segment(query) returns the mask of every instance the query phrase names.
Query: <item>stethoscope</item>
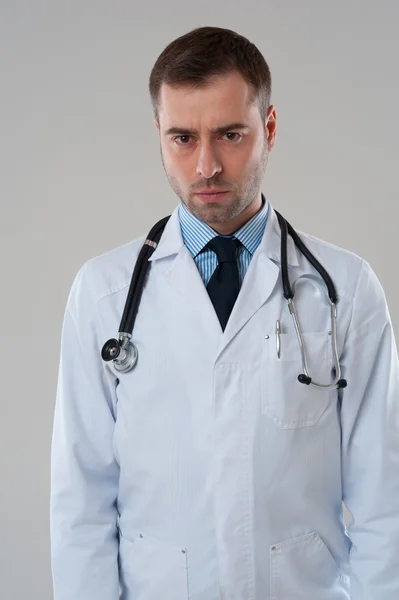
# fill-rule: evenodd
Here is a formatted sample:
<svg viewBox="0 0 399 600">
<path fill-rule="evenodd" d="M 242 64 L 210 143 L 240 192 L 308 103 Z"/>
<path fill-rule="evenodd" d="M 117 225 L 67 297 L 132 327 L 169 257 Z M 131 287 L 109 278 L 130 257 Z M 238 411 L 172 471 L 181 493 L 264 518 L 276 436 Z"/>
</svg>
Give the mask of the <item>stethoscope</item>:
<svg viewBox="0 0 399 600">
<path fill-rule="evenodd" d="M 347 387 L 347 381 L 341 378 L 341 369 L 338 356 L 336 328 L 337 313 L 336 304 L 338 300 L 334 284 L 326 271 L 305 245 L 291 225 L 283 218 L 281 214 L 276 211 L 281 231 L 281 267 L 283 290 L 284 296 L 288 303 L 288 308 L 293 320 L 300 348 L 303 372 L 298 377 L 299 382 L 306 385 L 311 385 L 321 390 L 327 391 Z M 335 378 L 331 383 L 325 384 L 313 381 L 310 375 L 304 342 L 294 303 L 294 295 L 288 278 L 287 244 L 288 233 L 290 234 L 296 246 L 314 267 L 322 278 L 327 288 L 331 307 L 331 340 L 335 374 Z M 134 367 L 138 358 L 138 349 L 131 340 L 134 325 L 150 264 L 149 259 L 157 246 L 171 214 L 156 223 L 150 231 L 140 251 L 134 268 L 118 334 L 118 339 L 112 338 L 105 343 L 101 352 L 102 359 L 107 362 L 112 360 L 115 368 L 118 372 L 125 373 Z M 280 329 L 278 320 L 277 331 L 278 356 L 280 356 Z"/>
</svg>

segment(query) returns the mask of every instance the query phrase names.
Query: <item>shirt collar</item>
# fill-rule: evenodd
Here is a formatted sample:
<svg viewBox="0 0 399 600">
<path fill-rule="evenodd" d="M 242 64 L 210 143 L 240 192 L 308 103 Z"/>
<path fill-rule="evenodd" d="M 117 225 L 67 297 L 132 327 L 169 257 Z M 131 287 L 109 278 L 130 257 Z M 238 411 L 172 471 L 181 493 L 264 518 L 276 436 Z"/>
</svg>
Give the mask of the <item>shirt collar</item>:
<svg viewBox="0 0 399 600">
<path fill-rule="evenodd" d="M 203 249 L 210 240 L 219 235 L 215 230 L 192 214 L 181 201 L 178 209 L 178 213 L 183 240 L 193 257 L 196 257 Z M 249 252 L 253 255 L 261 241 L 263 236 L 267 220 L 269 208 L 269 202 L 262 193 L 262 208 L 247 222 L 241 227 L 229 236 L 221 236 L 224 237 L 234 237 L 238 239 Z"/>
</svg>

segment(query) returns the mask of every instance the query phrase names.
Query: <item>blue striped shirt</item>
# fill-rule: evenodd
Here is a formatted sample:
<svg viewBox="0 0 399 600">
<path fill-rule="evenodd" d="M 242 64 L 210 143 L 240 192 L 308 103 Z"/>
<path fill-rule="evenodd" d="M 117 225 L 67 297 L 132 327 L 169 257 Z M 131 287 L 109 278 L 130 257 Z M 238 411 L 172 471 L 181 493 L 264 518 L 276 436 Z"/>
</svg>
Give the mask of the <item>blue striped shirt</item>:
<svg viewBox="0 0 399 600">
<path fill-rule="evenodd" d="M 178 211 L 179 219 L 183 241 L 193 257 L 206 287 L 218 263 L 216 253 L 212 250 L 208 248 L 202 252 L 202 250 L 210 240 L 219 235 L 215 230 L 189 212 L 185 205 L 181 201 Z M 236 237 L 241 243 L 238 249 L 237 259 L 240 281 L 241 286 L 243 279 L 254 253 L 262 239 L 268 216 L 269 204 L 266 197 L 261 209 L 246 223 L 240 228 L 230 235 L 220 237 Z"/>
</svg>

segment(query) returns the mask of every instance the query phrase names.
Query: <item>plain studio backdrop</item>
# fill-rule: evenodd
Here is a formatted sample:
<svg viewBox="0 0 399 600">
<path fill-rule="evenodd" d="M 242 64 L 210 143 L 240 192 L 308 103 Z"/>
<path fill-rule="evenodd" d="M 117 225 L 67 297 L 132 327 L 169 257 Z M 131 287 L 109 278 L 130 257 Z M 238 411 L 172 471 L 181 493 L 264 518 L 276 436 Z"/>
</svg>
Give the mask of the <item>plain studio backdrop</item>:
<svg viewBox="0 0 399 600">
<path fill-rule="evenodd" d="M 277 143 L 270 157 L 261 190 L 295 227 L 364 256 L 375 270 L 385 290 L 396 332 L 399 325 L 397 262 L 399 90 L 397 74 L 399 6 L 398 0 L 272 0 L 222 1 L 141 3 L 134 0 L 59 0 L 0 0 L 0 120 L 1 366 L 0 438 L 1 496 L 0 597 L 9 600 L 52 599 L 49 532 L 50 449 L 62 320 L 68 292 L 79 267 L 87 260 L 146 233 L 156 221 L 172 212 L 178 202 L 164 174 L 148 91 L 148 77 L 158 55 L 170 41 L 196 27 L 207 25 L 231 28 L 252 40 L 264 55 L 273 73 L 272 101 L 277 111 Z"/>
</svg>

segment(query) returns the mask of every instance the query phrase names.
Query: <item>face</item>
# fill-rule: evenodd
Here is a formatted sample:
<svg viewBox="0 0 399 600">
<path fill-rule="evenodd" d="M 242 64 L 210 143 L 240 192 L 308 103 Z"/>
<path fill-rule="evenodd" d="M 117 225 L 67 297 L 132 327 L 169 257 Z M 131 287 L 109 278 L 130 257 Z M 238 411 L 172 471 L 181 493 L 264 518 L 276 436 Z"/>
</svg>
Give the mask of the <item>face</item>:
<svg viewBox="0 0 399 600">
<path fill-rule="evenodd" d="M 223 235 L 231 234 L 261 209 L 261 183 L 266 168 L 269 152 L 274 147 L 276 132 L 276 115 L 274 107 L 270 105 L 265 122 L 261 119 L 257 103 L 250 103 L 251 89 L 239 73 L 234 73 L 213 79 L 209 86 L 190 91 L 187 87 L 173 88 L 165 84 L 161 86 L 159 122 L 155 121 L 160 137 L 160 149 L 162 162 L 171 187 L 190 212 Z M 196 194 L 197 192 L 215 189 L 227 192 L 213 198 Z"/>
</svg>

